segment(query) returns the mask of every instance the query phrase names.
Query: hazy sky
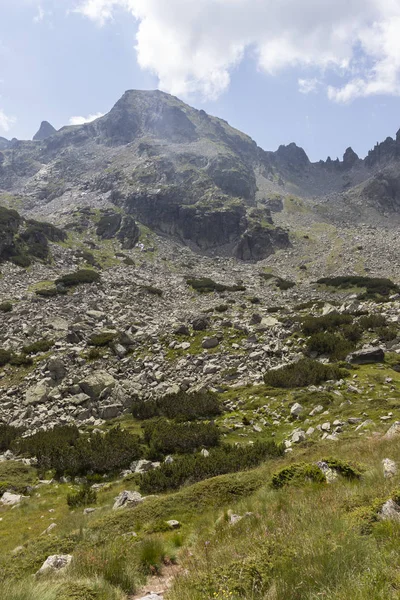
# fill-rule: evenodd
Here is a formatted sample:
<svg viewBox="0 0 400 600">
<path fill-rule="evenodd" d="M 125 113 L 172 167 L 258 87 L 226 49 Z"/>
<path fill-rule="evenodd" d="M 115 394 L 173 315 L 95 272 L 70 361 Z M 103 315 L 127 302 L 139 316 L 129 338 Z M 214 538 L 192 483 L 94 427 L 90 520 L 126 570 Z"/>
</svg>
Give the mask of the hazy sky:
<svg viewBox="0 0 400 600">
<path fill-rule="evenodd" d="M 400 0 L 0 0 L 0 137 L 27 139 L 32 137 L 42 120 L 48 120 L 57 128 L 70 123 L 79 123 L 107 112 L 126 89 L 161 89 L 178 96 L 194 106 L 221 117 L 250 135 L 264 148 L 274 150 L 282 143 L 294 141 L 305 149 L 312 160 L 340 156 L 349 145 L 363 157 L 376 142 L 395 135 L 400 126 Z"/>
</svg>

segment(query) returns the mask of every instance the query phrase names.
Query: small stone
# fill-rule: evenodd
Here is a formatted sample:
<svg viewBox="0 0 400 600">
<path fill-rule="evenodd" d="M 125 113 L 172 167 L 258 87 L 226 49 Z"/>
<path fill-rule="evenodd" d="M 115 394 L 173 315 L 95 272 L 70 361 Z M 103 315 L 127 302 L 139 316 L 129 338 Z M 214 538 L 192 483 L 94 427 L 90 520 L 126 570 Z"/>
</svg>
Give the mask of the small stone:
<svg viewBox="0 0 400 600">
<path fill-rule="evenodd" d="M 382 460 L 383 469 L 385 478 L 391 478 L 395 476 L 397 472 L 397 467 L 396 463 L 392 460 L 388 458 L 386 458 Z"/>
</svg>

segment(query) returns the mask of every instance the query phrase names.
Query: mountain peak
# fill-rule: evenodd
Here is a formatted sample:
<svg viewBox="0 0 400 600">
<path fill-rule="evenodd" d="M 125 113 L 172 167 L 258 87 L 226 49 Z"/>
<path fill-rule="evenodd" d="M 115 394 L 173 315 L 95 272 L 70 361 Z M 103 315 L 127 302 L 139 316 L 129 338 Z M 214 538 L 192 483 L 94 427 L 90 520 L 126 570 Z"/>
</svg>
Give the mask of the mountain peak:
<svg viewBox="0 0 400 600">
<path fill-rule="evenodd" d="M 42 122 L 38 131 L 33 137 L 34 142 L 35 141 L 42 141 L 55 134 L 57 131 L 50 123 L 46 121 L 42 121 Z"/>
</svg>

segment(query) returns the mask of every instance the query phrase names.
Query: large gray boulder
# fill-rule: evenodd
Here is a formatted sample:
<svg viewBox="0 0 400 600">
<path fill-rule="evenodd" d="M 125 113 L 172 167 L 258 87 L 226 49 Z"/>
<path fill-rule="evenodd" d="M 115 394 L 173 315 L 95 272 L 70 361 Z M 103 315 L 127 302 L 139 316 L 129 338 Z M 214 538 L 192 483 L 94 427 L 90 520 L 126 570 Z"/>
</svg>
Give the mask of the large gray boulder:
<svg viewBox="0 0 400 600">
<path fill-rule="evenodd" d="M 140 493 L 132 491 L 125 490 L 119 494 L 116 498 L 113 506 L 113 510 L 124 508 L 133 508 L 143 502 L 143 499 Z"/>
<path fill-rule="evenodd" d="M 400 435 L 400 421 L 396 421 L 395 424 L 394 422 L 384 436 L 385 439 L 392 439 Z"/>
<path fill-rule="evenodd" d="M 346 361 L 352 364 L 368 364 L 379 363 L 384 362 L 385 355 L 384 351 L 380 348 L 371 347 L 365 349 L 359 350 L 352 353 L 347 356 Z"/>
<path fill-rule="evenodd" d="M 41 567 L 36 573 L 36 575 L 40 575 L 59 572 L 64 570 L 71 564 L 72 560 L 72 555 L 52 555 L 47 558 Z"/>
<path fill-rule="evenodd" d="M 382 507 L 379 516 L 382 520 L 400 521 L 400 507 L 393 499 L 389 499 Z"/>
<path fill-rule="evenodd" d="M 116 383 L 114 377 L 104 370 L 100 370 L 93 373 L 79 383 L 80 386 L 83 392 L 95 400 L 99 399 L 102 394 L 107 391 L 111 391 L 114 387 Z"/>
<path fill-rule="evenodd" d="M 59 357 L 53 357 L 48 360 L 47 368 L 50 374 L 51 379 L 57 384 L 61 382 L 67 374 L 67 370 L 64 363 Z"/>
<path fill-rule="evenodd" d="M 45 403 L 48 399 L 49 391 L 50 391 L 47 385 L 43 383 L 38 384 L 30 387 L 26 390 L 25 397 L 25 404 L 29 406 L 34 406 Z"/>
<path fill-rule="evenodd" d="M 211 349 L 216 347 L 219 345 L 219 341 L 218 338 L 214 337 L 207 337 L 206 339 L 205 337 L 202 343 L 202 347 L 205 349 Z"/>
<path fill-rule="evenodd" d="M 4 505 L 5 506 L 15 506 L 21 503 L 23 499 L 29 498 L 27 497 L 19 494 L 15 494 L 10 492 L 5 492 L 2 496 L 0 500 L 0 503 Z"/>
</svg>

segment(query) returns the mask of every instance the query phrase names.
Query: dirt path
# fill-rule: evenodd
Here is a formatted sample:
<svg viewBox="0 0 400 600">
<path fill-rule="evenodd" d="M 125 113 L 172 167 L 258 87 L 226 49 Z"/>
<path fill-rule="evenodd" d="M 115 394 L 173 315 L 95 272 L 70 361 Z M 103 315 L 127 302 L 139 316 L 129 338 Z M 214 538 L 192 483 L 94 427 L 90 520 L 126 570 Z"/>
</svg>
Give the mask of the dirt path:
<svg viewBox="0 0 400 600">
<path fill-rule="evenodd" d="M 152 593 L 156 594 L 161 595 L 165 594 L 172 585 L 173 581 L 177 574 L 181 571 L 181 567 L 178 565 L 170 565 L 164 567 L 160 575 L 150 577 L 144 587 L 134 595 L 130 596 L 130 600 L 139 600 L 148 594 Z"/>
</svg>

